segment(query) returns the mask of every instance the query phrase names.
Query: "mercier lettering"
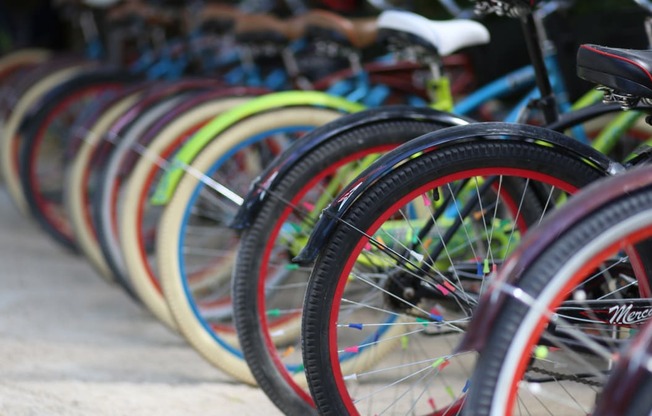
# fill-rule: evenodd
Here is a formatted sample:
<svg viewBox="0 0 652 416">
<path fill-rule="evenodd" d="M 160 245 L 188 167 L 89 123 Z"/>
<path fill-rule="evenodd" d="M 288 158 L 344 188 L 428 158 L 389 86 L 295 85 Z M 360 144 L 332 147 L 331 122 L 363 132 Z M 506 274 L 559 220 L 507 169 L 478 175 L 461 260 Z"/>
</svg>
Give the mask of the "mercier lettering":
<svg viewBox="0 0 652 416">
<path fill-rule="evenodd" d="M 633 324 L 643 322 L 652 317 L 652 308 L 647 308 L 645 309 L 632 311 L 634 304 L 628 304 L 630 305 L 612 306 L 608 311 L 611 316 L 609 323 L 612 324 Z"/>
</svg>

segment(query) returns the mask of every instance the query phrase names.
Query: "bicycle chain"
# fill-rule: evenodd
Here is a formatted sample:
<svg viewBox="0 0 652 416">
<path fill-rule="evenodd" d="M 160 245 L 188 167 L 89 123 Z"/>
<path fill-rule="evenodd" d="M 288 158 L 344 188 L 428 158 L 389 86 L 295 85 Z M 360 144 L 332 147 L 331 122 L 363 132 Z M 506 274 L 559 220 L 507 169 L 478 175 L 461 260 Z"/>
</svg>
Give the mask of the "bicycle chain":
<svg viewBox="0 0 652 416">
<path fill-rule="evenodd" d="M 553 371 L 547 370 L 540 368 L 530 367 L 529 371 L 540 373 L 554 378 L 561 381 L 565 380 L 568 381 L 573 381 L 582 384 L 584 384 L 595 387 L 601 387 L 605 384 L 594 381 L 589 380 L 586 378 L 580 377 L 576 375 L 570 375 L 558 373 Z"/>
</svg>

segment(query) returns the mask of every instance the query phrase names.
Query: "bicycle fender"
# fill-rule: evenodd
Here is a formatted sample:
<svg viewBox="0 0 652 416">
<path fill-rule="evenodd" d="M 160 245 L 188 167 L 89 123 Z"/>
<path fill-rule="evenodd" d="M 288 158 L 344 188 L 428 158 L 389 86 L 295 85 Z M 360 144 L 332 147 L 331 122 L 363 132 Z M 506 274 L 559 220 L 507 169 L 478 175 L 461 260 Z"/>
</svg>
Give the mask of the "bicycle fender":
<svg viewBox="0 0 652 416">
<path fill-rule="evenodd" d="M 230 226 L 235 229 L 241 230 L 249 227 L 253 219 L 258 213 L 261 207 L 296 164 L 309 154 L 333 138 L 343 133 L 389 120 L 408 120 L 437 122 L 447 126 L 461 125 L 471 123 L 471 119 L 428 108 L 420 108 L 404 105 L 397 105 L 371 109 L 339 118 L 310 132 L 300 140 L 296 141 L 285 151 L 253 181 L 241 207 Z"/>
<path fill-rule="evenodd" d="M 312 106 L 336 110 L 346 113 L 358 112 L 364 108 L 361 104 L 351 102 L 342 98 L 315 91 L 289 91 L 270 94 L 254 99 L 217 116 L 195 134 L 188 142 L 184 144 L 172 160 L 169 167 L 160 180 L 150 201 L 153 205 L 164 205 L 169 201 L 182 177 L 185 170 L 204 147 L 219 135 L 237 123 L 256 114 L 276 109 L 301 106 Z"/>
<path fill-rule="evenodd" d="M 517 287 L 524 273 L 548 246 L 580 221 L 586 214 L 611 203 L 625 193 L 629 193 L 648 188 L 652 182 L 652 167 L 646 167 L 625 173 L 609 179 L 608 186 L 599 181 L 588 186 L 575 195 L 563 206 L 550 215 L 544 218 L 540 225 L 528 232 L 519 245 L 503 264 L 496 277 L 492 279 L 487 290 L 483 295 L 469 327 L 462 340 L 455 350 L 459 352 L 473 350 L 480 351 L 488 340 L 489 330 L 495 322 L 499 312 L 509 298 L 530 297 Z M 640 288 L 643 296 L 650 296 L 650 287 L 641 282 Z"/>
<path fill-rule="evenodd" d="M 621 353 L 615 366 L 610 372 L 608 380 L 604 387 L 604 391 L 609 393 L 602 396 L 597 403 L 598 405 L 591 415 L 596 416 L 607 416 L 621 413 L 630 403 L 645 377 L 649 377 L 652 370 L 647 364 L 652 354 L 652 325 L 644 325 L 640 331 L 632 341 L 628 343 L 627 348 Z"/>
<path fill-rule="evenodd" d="M 605 172 L 605 176 L 622 171 L 624 167 L 596 150 L 560 133 L 544 128 L 528 125 L 498 122 L 488 122 L 452 127 L 429 133 L 414 139 L 385 154 L 350 183 L 329 206 L 324 209 L 304 249 L 293 260 L 300 264 L 308 264 L 314 261 L 337 224 L 353 205 L 372 185 L 407 161 L 429 152 L 445 148 L 452 145 L 465 142 L 516 139 L 539 143 L 543 146 L 556 147 L 576 156 L 583 161 Z"/>
</svg>

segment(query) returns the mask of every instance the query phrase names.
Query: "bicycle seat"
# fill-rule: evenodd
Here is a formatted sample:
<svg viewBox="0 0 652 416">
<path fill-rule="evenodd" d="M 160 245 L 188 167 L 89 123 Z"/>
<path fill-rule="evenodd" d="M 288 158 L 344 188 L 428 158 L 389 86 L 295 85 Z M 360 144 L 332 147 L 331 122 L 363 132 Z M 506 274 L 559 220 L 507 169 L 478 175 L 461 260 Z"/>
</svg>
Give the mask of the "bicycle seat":
<svg viewBox="0 0 652 416">
<path fill-rule="evenodd" d="M 289 24 L 280 19 L 268 14 L 247 14 L 239 17 L 236 22 L 235 29 L 236 38 L 241 42 L 260 43 L 275 43 L 282 44 L 298 37 L 295 25 Z"/>
<path fill-rule="evenodd" d="M 462 48 L 488 43 L 490 39 L 489 31 L 482 24 L 475 21 L 463 19 L 457 19 L 445 21 L 434 21 L 417 14 L 409 12 L 391 10 L 381 13 L 378 19 L 378 29 L 382 31 L 392 31 L 410 34 L 414 36 L 423 43 L 437 51 L 440 56 L 447 56 Z"/>
<path fill-rule="evenodd" d="M 170 26 L 177 23 L 178 19 L 175 14 L 166 9 L 153 6 L 142 3 L 134 2 L 128 2 L 112 8 L 108 13 L 106 18 L 114 24 L 135 19 L 141 20 L 148 24 L 158 26 Z"/>
<path fill-rule="evenodd" d="M 612 48 L 589 44 L 580 45 L 577 56 L 577 73 L 580 78 L 612 89 L 622 93 L 645 98 L 652 98 L 652 50 L 639 50 Z"/>
<path fill-rule="evenodd" d="M 323 10 L 312 10 L 305 14 L 303 22 L 308 33 L 313 33 L 318 32 L 331 40 L 349 45 L 361 49 L 370 46 L 376 41 L 377 33 L 376 18 L 346 18 L 331 12 Z"/>
<path fill-rule="evenodd" d="M 189 15 L 187 18 L 189 24 L 194 21 L 194 25 L 214 33 L 225 33 L 233 29 L 238 18 L 239 18 L 244 14 L 238 9 L 231 6 L 220 4 L 206 4 L 199 12 L 196 16 Z"/>
</svg>

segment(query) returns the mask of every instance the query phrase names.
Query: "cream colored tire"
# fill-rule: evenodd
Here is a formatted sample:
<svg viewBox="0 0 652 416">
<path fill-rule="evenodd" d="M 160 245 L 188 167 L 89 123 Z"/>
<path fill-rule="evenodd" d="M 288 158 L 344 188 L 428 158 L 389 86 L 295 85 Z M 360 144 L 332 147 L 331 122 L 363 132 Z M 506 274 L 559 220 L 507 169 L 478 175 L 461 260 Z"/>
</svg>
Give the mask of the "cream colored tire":
<svg viewBox="0 0 652 416">
<path fill-rule="evenodd" d="M 196 315 L 193 300 L 188 298 L 179 256 L 179 251 L 187 206 L 199 182 L 196 173 L 208 171 L 218 160 L 223 158 L 234 148 L 252 137 L 275 129 L 292 126 L 312 126 L 316 127 L 336 119 L 341 113 L 333 110 L 310 107 L 283 108 L 255 115 L 231 127 L 211 141 L 200 153 L 191 164 L 190 169 L 196 175 L 185 173 L 162 215 L 157 236 L 156 254 L 164 295 L 173 316 L 178 325 L 180 331 L 197 351 L 212 364 L 241 381 L 255 385 L 255 381 L 242 357 L 234 354 L 228 348 L 238 348 L 237 337 L 233 331 L 219 332 L 219 337 L 227 347 L 216 341 L 214 331 L 207 329 L 201 317 Z"/>
<path fill-rule="evenodd" d="M 94 151 L 113 123 L 138 100 L 140 93 L 136 92 L 121 99 L 113 105 L 97 120 L 80 146 L 65 176 L 64 197 L 64 202 L 69 215 L 77 244 L 81 251 L 87 255 L 102 277 L 108 281 L 112 281 L 113 277 L 106 263 L 100 263 L 93 260 L 93 249 L 97 244 L 91 222 L 92 220 L 88 214 L 86 192 L 86 174 Z"/>
<path fill-rule="evenodd" d="M 123 214 L 119 216 L 119 236 L 121 248 L 129 278 L 137 295 L 150 311 L 167 326 L 176 331 L 176 325 L 161 291 L 157 276 L 148 263 L 140 231 L 141 225 L 139 219 L 144 207 L 147 189 L 150 185 L 150 179 L 157 170 L 161 169 L 166 160 L 160 155 L 190 129 L 214 117 L 224 111 L 248 100 L 250 98 L 221 98 L 212 102 L 208 102 L 194 108 L 173 121 L 160 132 L 147 146 L 127 180 L 122 210 Z"/>
<path fill-rule="evenodd" d="M 19 176 L 19 170 L 17 156 L 20 144 L 20 138 L 18 132 L 21 122 L 36 102 L 51 90 L 84 70 L 84 66 L 78 65 L 60 69 L 41 79 L 29 88 L 20 98 L 8 118 L 3 125 L 0 137 L 0 158 L 3 177 L 8 191 L 17 207 L 26 217 L 30 216 L 26 200 L 24 196 Z"/>
</svg>

